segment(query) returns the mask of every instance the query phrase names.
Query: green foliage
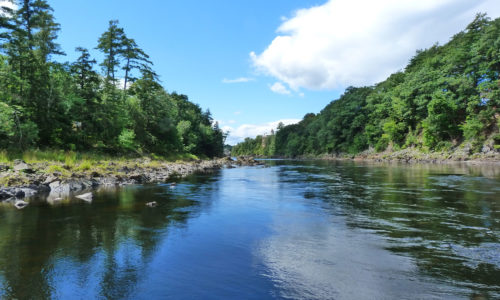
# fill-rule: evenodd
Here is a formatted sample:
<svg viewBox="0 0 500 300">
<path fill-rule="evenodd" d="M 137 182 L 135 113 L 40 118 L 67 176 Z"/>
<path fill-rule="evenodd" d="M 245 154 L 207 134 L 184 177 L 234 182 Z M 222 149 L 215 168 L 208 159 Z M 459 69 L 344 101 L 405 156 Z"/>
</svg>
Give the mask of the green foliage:
<svg viewBox="0 0 500 300">
<path fill-rule="evenodd" d="M 483 133 L 485 128 L 485 124 L 478 119 L 479 118 L 473 116 L 469 116 L 464 124 L 460 126 L 463 132 L 464 137 L 469 140 L 480 139 Z"/>
<path fill-rule="evenodd" d="M 453 37 L 447 44 L 442 46 L 436 45 L 424 50 L 418 50 L 403 72 L 398 72 L 372 87 L 348 88 L 340 98 L 331 102 L 317 115 L 307 114 L 300 123 L 287 126 L 279 126 L 277 133 L 268 137 L 258 137 L 254 139 L 247 139 L 233 148 L 232 154 L 239 155 L 293 156 L 344 153 L 357 153 L 373 147 L 376 151 L 383 151 L 389 147 L 396 149 L 403 147 L 425 147 L 421 150 L 446 150 L 456 146 L 463 141 L 470 142 L 479 147 L 489 135 L 499 131 L 497 121 L 500 110 L 500 86 L 499 82 L 500 66 L 500 19 L 492 20 L 480 13 L 467 28 Z M 268 139 L 274 140 L 273 150 L 269 152 L 266 144 L 259 141 Z"/>
<path fill-rule="evenodd" d="M 110 21 L 108 28 L 99 38 L 97 49 L 101 51 L 104 59 L 100 64 L 104 73 L 100 74 L 93 69 L 98 62 L 90 56 L 88 49 L 77 47 L 78 59 L 71 63 L 60 63 L 53 60 L 52 56 L 63 54 L 56 42 L 59 26 L 54 20 L 51 8 L 46 0 L 15 1 L 18 9 L 1 8 L 0 17 L 0 149 L 30 149 L 35 147 L 107 153 L 143 151 L 160 155 L 182 157 L 188 152 L 203 157 L 222 156 L 225 136 L 217 124 L 212 124 L 211 114 L 188 100 L 187 96 L 167 93 L 160 83 L 149 57 L 132 38 L 128 37 L 117 21 Z M 117 86 L 117 78 L 125 78 L 123 89 Z"/>
<path fill-rule="evenodd" d="M 382 134 L 382 136 L 378 140 L 375 146 L 375 150 L 378 152 L 385 151 L 388 146 L 390 142 L 390 137 L 386 134 Z"/>
<path fill-rule="evenodd" d="M 137 146 L 135 140 L 135 136 L 136 138 L 134 131 L 127 129 L 123 129 L 123 130 L 118 138 L 119 142 L 119 146 L 124 150 L 128 151 L 132 151 L 137 150 Z"/>
<path fill-rule="evenodd" d="M 424 131 L 424 144 L 432 149 L 440 142 L 459 137 L 459 128 L 457 120 L 457 113 L 458 107 L 455 102 L 446 95 L 440 94 L 435 94 L 428 105 L 428 115 L 422 124 Z"/>
</svg>

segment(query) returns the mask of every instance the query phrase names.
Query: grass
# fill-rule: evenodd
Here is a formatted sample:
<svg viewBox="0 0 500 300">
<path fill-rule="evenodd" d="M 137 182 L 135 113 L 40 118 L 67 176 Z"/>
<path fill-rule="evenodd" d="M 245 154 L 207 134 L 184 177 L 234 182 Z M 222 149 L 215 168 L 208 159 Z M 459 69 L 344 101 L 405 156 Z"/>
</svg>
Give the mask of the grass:
<svg viewBox="0 0 500 300">
<path fill-rule="evenodd" d="M 16 151 L 0 150 L 0 163 L 5 163 L 9 164 L 18 158 L 29 164 L 44 163 L 48 163 L 52 165 L 57 165 L 62 164 L 68 169 L 73 169 L 81 171 L 88 171 L 98 166 L 105 165 L 110 162 L 118 162 L 125 163 L 135 159 L 140 158 L 135 156 L 113 156 L 104 154 L 88 152 L 81 152 L 58 150 L 38 150 Z M 149 158 L 151 162 L 148 162 L 154 166 L 158 166 L 165 162 L 184 161 L 188 161 L 199 160 L 200 158 L 192 154 L 180 153 L 173 153 L 173 154 L 162 156 L 152 154 L 142 158 Z"/>
<path fill-rule="evenodd" d="M 114 174 L 122 174 L 121 169 L 126 166 L 133 169 L 135 165 L 148 168 L 160 168 L 165 167 L 165 163 L 172 162 L 182 162 L 199 160 L 199 157 L 191 154 L 173 154 L 165 156 L 149 155 L 140 157 L 136 156 L 115 156 L 97 153 L 54 150 L 36 150 L 18 151 L 0 150 L 0 163 L 10 165 L 12 168 L 14 160 L 20 159 L 31 165 L 35 172 L 41 174 L 49 174 L 60 173 L 59 177 L 63 179 L 72 177 L 75 174 L 89 174 L 94 172 L 107 175 Z M 24 174 L 13 174 L 7 173 L 0 176 L 0 186 L 8 186 L 28 184 L 30 179 Z"/>
<path fill-rule="evenodd" d="M 77 171 L 87 171 L 92 169 L 93 165 L 93 163 L 91 161 L 87 160 L 83 160 L 76 168 Z"/>
<path fill-rule="evenodd" d="M 0 152 L 0 163 L 8 163 L 9 161 L 8 155 L 7 151 L 3 150 L 1 151 Z"/>
</svg>

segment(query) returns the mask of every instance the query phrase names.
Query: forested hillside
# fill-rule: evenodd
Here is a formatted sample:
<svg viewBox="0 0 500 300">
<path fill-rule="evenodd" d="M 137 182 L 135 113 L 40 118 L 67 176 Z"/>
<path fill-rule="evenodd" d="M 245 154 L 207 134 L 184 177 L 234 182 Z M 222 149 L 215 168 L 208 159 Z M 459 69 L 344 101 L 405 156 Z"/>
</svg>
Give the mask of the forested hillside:
<svg viewBox="0 0 500 300">
<path fill-rule="evenodd" d="M 110 21 L 109 26 L 100 37 L 96 37 L 96 45 L 86 45 L 102 52 L 103 60 L 99 62 L 92 58 L 86 48 L 77 47 L 78 58 L 75 62 L 59 63 L 53 57 L 65 55 L 56 40 L 60 27 L 53 16 L 53 12 L 46 0 L 13 1 L 15 9 L 2 6 L 0 16 L 0 149 L 21 150 L 33 148 L 44 148 L 113 153 L 123 152 L 167 154 L 172 153 L 190 153 L 209 157 L 223 155 L 224 134 L 213 121 L 209 111 L 204 112 L 199 106 L 190 102 L 186 96 L 167 92 L 163 88 L 148 56 L 116 21 Z"/>
<path fill-rule="evenodd" d="M 384 81 L 369 87 L 349 87 L 339 99 L 333 101 L 318 114 L 307 114 L 300 123 L 287 126 L 280 126 L 275 134 L 246 140 L 233 148 L 233 155 L 293 156 L 349 153 L 355 154 L 368 150 L 375 152 L 413 147 L 427 151 L 440 151 L 465 147 L 472 153 L 487 149 L 498 151 L 500 147 L 499 121 L 500 87 L 500 19 L 491 20 L 481 13 L 464 31 L 457 34 L 446 44 L 442 46 L 437 45 L 425 50 L 419 50 L 403 71 L 393 74 Z"/>
</svg>

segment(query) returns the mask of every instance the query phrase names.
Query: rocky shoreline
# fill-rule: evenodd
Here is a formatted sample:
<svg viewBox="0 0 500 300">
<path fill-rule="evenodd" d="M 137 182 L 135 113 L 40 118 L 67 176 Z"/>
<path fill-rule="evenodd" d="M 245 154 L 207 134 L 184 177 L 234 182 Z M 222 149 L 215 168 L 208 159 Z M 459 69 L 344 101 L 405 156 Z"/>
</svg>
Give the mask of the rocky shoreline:
<svg viewBox="0 0 500 300">
<path fill-rule="evenodd" d="M 181 178 L 196 173 L 205 173 L 224 168 L 233 168 L 239 166 L 253 166 L 262 164 L 251 157 L 240 157 L 236 160 L 227 157 L 218 159 L 187 162 L 165 162 L 153 161 L 147 158 L 143 158 L 129 161 L 108 162 L 98 168 L 90 168 L 83 170 L 68 167 L 63 165 L 64 170 L 51 172 L 47 171 L 51 169 L 47 162 L 29 164 L 18 159 L 11 164 L 0 164 L 0 180 L 2 184 L 0 188 L 0 203 L 11 203 L 18 208 L 24 208 L 27 204 L 23 199 L 43 194 L 49 202 L 59 201 L 71 195 L 82 199 L 89 198 L 88 192 L 98 187 L 120 186 L 134 184 L 164 183 L 175 178 Z"/>
<path fill-rule="evenodd" d="M 456 163 L 467 163 L 500 165 L 500 150 L 490 149 L 485 149 L 479 153 L 471 153 L 470 148 L 464 147 L 452 151 L 434 152 L 424 152 L 416 148 L 411 148 L 395 151 L 390 150 L 382 152 L 376 152 L 372 149 L 356 154 L 347 154 L 343 153 L 335 154 L 311 155 L 306 155 L 294 157 L 262 157 L 258 156 L 258 158 L 291 159 L 289 160 L 343 160 L 347 161 L 351 160 L 355 161 L 380 162 L 415 163 L 429 163 L 433 164 Z"/>
<path fill-rule="evenodd" d="M 409 148 L 397 151 L 388 151 L 377 153 L 373 151 L 367 151 L 354 155 L 332 155 L 319 157 L 322 159 L 346 159 L 358 161 L 392 162 L 407 163 L 431 163 L 435 164 L 452 163 L 476 163 L 480 164 L 485 163 L 500 164 L 500 152 L 493 150 L 493 149 L 479 153 L 471 153 L 469 149 L 465 148 L 456 149 L 452 151 L 436 152 L 424 152 L 415 148 Z"/>
</svg>

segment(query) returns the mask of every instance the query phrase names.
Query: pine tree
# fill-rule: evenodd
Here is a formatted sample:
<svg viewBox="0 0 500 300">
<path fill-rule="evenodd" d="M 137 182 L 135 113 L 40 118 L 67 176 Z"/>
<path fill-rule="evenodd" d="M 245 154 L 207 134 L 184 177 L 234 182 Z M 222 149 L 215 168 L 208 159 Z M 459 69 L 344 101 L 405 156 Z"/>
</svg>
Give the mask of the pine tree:
<svg viewBox="0 0 500 300">
<path fill-rule="evenodd" d="M 143 71 L 151 71 L 152 62 L 149 60 L 149 56 L 141 49 L 138 46 L 134 39 L 124 37 L 122 43 L 122 47 L 121 56 L 123 56 L 125 63 L 124 67 L 122 68 L 125 72 L 124 81 L 124 90 L 126 90 L 128 82 L 137 80 L 131 76 L 131 72 L 133 69 L 137 69 L 144 73 Z"/>
<path fill-rule="evenodd" d="M 52 14 L 52 9 L 46 0 L 25 0 L 16 2 L 18 9 L 11 14 L 9 24 L 15 25 L 7 29 L 9 37 L 3 47 L 8 56 L 8 61 L 12 74 L 11 78 L 16 81 L 11 84 L 16 101 L 15 105 L 20 105 L 26 108 L 28 114 L 37 125 L 40 130 L 40 136 L 43 141 L 48 143 L 55 123 L 48 121 L 52 119 L 51 114 L 57 114 L 58 100 L 52 92 L 52 83 L 50 70 L 54 63 L 50 61 L 52 55 L 60 55 L 64 54 L 56 42 L 59 25 L 55 20 Z"/>
<path fill-rule="evenodd" d="M 103 68 L 106 75 L 106 79 L 115 82 L 116 78 L 116 70 L 120 65 L 120 55 L 123 51 L 123 43 L 125 36 L 123 28 L 118 27 L 119 22 L 116 20 L 110 20 L 108 30 L 102 34 L 98 41 L 98 45 L 96 48 L 105 54 L 105 60 L 100 64 Z"/>
<path fill-rule="evenodd" d="M 99 77 L 97 73 L 93 69 L 93 65 L 96 65 L 96 60 L 91 58 L 87 48 L 77 47 L 75 50 L 80 53 L 78 60 L 71 65 L 71 70 L 75 77 L 83 97 L 91 96 L 88 93 L 97 86 L 99 82 Z"/>
</svg>

